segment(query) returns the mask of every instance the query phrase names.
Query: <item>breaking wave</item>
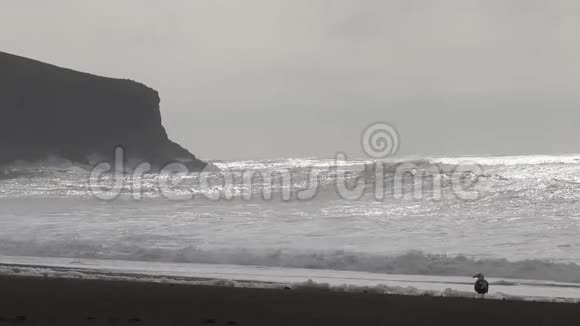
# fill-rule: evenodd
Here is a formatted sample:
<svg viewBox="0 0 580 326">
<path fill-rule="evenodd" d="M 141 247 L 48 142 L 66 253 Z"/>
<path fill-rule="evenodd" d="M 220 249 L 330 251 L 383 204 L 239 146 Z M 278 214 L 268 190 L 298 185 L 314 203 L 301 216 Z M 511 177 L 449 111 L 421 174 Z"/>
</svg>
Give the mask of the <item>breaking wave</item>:
<svg viewBox="0 0 580 326">
<path fill-rule="evenodd" d="M 211 250 L 189 247 L 178 249 L 148 248 L 118 244 L 114 247 L 107 247 L 93 243 L 70 240 L 72 241 L 57 241 L 42 243 L 0 242 L 0 252 L 8 256 L 52 257 L 156 262 L 220 264 L 336 270 L 370 272 L 392 274 L 444 276 L 471 276 L 477 273 L 483 273 L 487 276 L 497 278 L 540 280 L 574 283 L 580 283 L 580 266 L 572 263 L 559 263 L 536 260 L 510 261 L 506 259 L 477 259 L 462 255 L 454 256 L 428 254 L 420 251 L 410 251 L 401 255 L 393 256 L 343 251 L 323 251 L 311 252 L 286 249 L 259 250 L 255 249 L 219 249 Z"/>
</svg>

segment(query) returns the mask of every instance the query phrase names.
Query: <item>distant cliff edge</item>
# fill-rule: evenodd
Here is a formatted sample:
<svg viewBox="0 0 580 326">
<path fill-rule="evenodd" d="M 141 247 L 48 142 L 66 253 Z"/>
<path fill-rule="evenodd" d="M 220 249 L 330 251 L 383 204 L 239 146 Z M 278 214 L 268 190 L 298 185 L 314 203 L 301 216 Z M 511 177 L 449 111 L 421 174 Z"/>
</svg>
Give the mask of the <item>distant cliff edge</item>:
<svg viewBox="0 0 580 326">
<path fill-rule="evenodd" d="M 157 168 L 175 161 L 184 163 L 192 170 L 201 171 L 207 164 L 198 159 L 187 150 L 169 139 L 161 121 L 159 96 L 156 91 L 142 84 L 129 80 L 107 78 L 79 72 L 21 57 L 0 52 L 0 165 L 18 161 L 33 161 L 44 160 L 51 156 L 58 156 L 78 163 L 87 164 L 90 157 L 101 157 L 105 160 L 111 159 L 116 147 L 120 146 L 124 147 L 125 159 L 135 162 L 148 162 Z"/>
</svg>

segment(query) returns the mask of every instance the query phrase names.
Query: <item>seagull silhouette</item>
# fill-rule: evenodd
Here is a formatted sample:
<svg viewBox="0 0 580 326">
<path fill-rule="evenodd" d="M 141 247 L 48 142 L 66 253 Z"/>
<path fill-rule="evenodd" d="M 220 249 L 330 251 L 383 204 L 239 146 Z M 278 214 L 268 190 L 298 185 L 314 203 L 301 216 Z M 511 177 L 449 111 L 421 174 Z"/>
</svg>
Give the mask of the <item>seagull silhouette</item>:
<svg viewBox="0 0 580 326">
<path fill-rule="evenodd" d="M 489 284 L 485 279 L 484 275 L 480 273 L 476 275 L 472 278 L 477 278 L 477 280 L 474 287 L 475 291 L 483 297 L 489 292 Z"/>
</svg>

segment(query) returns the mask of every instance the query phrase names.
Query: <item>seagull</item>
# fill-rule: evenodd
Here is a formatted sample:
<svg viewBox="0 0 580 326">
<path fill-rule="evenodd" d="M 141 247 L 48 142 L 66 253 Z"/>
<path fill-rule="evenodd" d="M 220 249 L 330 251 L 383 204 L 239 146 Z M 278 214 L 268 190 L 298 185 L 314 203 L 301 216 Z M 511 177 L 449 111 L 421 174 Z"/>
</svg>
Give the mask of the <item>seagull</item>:
<svg viewBox="0 0 580 326">
<path fill-rule="evenodd" d="M 483 297 L 489 292 L 489 284 L 485 279 L 484 275 L 480 273 L 476 275 L 472 278 L 477 278 L 477 280 L 474 287 L 475 291 Z"/>
</svg>

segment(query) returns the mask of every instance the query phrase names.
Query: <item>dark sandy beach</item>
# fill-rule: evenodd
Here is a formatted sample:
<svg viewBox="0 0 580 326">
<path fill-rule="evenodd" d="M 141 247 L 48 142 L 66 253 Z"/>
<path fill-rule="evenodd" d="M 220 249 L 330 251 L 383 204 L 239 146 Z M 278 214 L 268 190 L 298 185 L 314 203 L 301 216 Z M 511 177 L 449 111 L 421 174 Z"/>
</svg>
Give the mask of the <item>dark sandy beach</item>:
<svg viewBox="0 0 580 326">
<path fill-rule="evenodd" d="M 133 282 L 12 277 L 0 277 L 0 325 L 212 325 L 527 325 L 580 325 L 580 305 L 536 302 L 521 302 L 451 298 L 340 293 L 320 290 L 286 290 L 177 285 Z"/>
</svg>

